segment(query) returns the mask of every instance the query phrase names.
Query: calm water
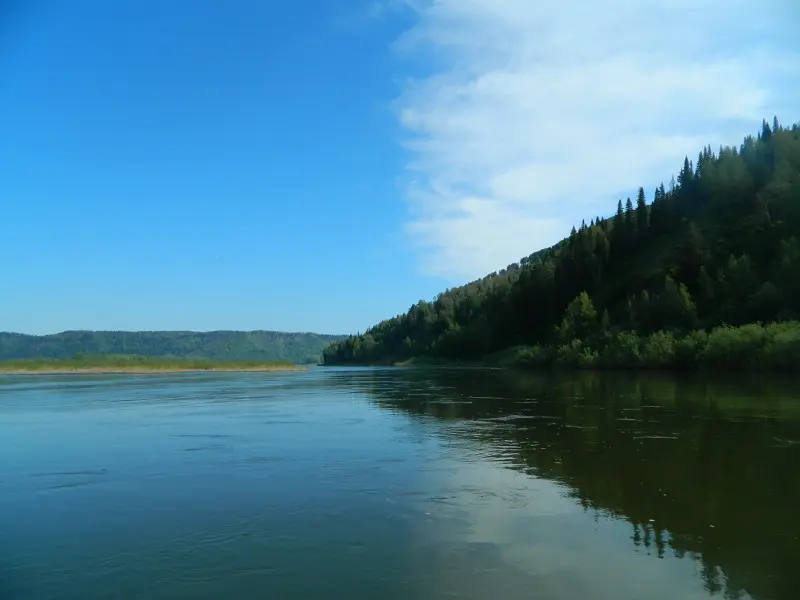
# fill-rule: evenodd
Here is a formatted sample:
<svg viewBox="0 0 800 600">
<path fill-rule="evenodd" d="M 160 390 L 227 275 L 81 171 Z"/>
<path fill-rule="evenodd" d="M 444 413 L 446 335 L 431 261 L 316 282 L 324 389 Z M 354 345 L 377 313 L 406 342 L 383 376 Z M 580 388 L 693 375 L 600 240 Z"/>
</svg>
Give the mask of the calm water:
<svg viewBox="0 0 800 600">
<path fill-rule="evenodd" d="M 764 380 L 734 382 L 594 374 L 553 377 L 511 374 L 503 371 L 323 369 L 297 374 L 197 374 L 173 376 L 0 377 L 0 600 L 332 598 L 402 600 L 440 598 L 609 600 L 739 598 L 800 599 L 800 383 Z"/>
</svg>

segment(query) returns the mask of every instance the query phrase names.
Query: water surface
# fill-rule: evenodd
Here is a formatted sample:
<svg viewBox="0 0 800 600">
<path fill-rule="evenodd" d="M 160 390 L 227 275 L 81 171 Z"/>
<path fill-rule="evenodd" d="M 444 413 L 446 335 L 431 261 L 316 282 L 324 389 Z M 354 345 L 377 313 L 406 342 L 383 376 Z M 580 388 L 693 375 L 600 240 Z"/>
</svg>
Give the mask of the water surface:
<svg viewBox="0 0 800 600">
<path fill-rule="evenodd" d="M 315 369 L 305 373 L 202 374 L 138 376 L 0 376 L 0 600 L 288 598 L 475 599 L 796 599 L 800 594 L 800 384 L 786 380 L 707 380 L 648 375 L 525 375 L 493 370 Z"/>
</svg>

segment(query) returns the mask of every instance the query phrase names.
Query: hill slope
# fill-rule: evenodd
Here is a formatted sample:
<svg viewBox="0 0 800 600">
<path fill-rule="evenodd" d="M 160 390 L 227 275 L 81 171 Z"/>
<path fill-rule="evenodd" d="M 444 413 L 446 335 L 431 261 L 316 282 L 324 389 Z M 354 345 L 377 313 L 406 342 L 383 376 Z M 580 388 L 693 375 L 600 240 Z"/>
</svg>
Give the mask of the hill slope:
<svg viewBox="0 0 800 600">
<path fill-rule="evenodd" d="M 424 357 L 473 360 L 520 345 L 536 346 L 522 354 L 528 362 L 558 362 L 582 366 L 668 366 L 700 360 L 726 362 L 732 350 L 740 364 L 762 352 L 780 352 L 789 365 L 800 362 L 800 325 L 732 329 L 721 325 L 738 326 L 758 322 L 777 322 L 800 318 L 800 126 L 781 127 L 776 118 L 771 125 L 765 121 L 757 137 L 748 136 L 739 148 L 702 149 L 695 164 L 686 157 L 676 181 L 657 187 L 649 204 L 641 187 L 636 200 L 619 201 L 615 217 L 584 223 L 554 248 L 532 255 L 498 273 L 441 294 L 432 302 L 419 302 L 406 313 L 378 324 L 365 333 L 332 344 L 325 351 L 325 364 L 392 362 Z M 737 346 L 715 355 L 716 344 Z"/>
<path fill-rule="evenodd" d="M 196 332 L 176 331 L 146 332 L 114 332 L 70 331 L 52 335 L 37 336 L 0 332 L 0 359 L 53 358 L 71 358 L 77 355 L 135 355 L 200 359 L 216 361 L 285 361 L 295 363 L 314 363 L 319 361 L 324 347 L 344 336 L 321 335 L 310 333 L 289 333 L 266 331 L 241 332 L 237 331 Z"/>
</svg>

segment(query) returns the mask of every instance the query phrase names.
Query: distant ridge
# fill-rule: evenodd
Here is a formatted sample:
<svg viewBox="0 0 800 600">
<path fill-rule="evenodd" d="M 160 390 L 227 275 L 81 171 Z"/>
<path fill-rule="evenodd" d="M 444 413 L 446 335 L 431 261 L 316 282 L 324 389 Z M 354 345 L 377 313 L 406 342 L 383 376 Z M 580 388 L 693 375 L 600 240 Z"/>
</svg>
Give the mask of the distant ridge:
<svg viewBox="0 0 800 600">
<path fill-rule="evenodd" d="M 284 332 L 260 330 L 250 331 L 99 331 L 75 330 L 45 335 L 35 335 L 7 332 L 0 332 L 0 360 L 38 358 L 70 358 L 82 355 L 133 355 L 201 359 L 217 361 L 284 361 L 300 364 L 316 363 L 320 361 L 323 348 L 331 343 L 345 338 L 345 336 L 320 334 L 308 332 Z"/>
</svg>

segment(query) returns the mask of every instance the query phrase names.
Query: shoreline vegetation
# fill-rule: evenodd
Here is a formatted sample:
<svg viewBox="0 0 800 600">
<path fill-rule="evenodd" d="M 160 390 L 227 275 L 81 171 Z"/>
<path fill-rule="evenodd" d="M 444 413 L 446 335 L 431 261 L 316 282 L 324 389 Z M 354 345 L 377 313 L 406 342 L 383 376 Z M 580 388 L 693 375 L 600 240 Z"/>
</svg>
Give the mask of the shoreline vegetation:
<svg viewBox="0 0 800 600">
<path fill-rule="evenodd" d="M 53 359 L 45 358 L 0 360 L 0 374 L 37 374 L 44 375 L 67 374 L 166 374 L 200 372 L 286 372 L 307 370 L 306 366 L 277 361 L 215 361 L 200 359 L 192 359 L 138 356 L 81 356 L 68 359 Z"/>
<path fill-rule="evenodd" d="M 556 245 L 534 253 L 500 271 L 415 304 L 405 313 L 372 326 L 365 332 L 331 344 L 323 351 L 325 365 L 370 364 L 438 364 L 596 369 L 653 369 L 800 373 L 800 122 L 786 128 L 775 117 L 770 125 L 765 119 L 756 137 L 748 135 L 740 146 L 701 149 L 694 163 L 686 156 L 676 178 L 655 188 L 650 202 L 641 186 L 635 198 L 620 199 L 613 214 L 584 221 Z"/>
<path fill-rule="evenodd" d="M 392 366 L 460 366 L 531 369 L 561 368 L 587 370 L 642 370 L 665 371 L 752 372 L 768 372 L 800 374 L 800 321 L 764 325 L 756 323 L 738 327 L 720 326 L 708 332 L 700 330 L 683 334 L 661 331 L 645 336 L 630 332 L 600 335 L 586 341 L 575 339 L 557 346 L 553 345 L 516 346 L 487 356 L 477 361 L 455 361 L 421 357 L 388 363 Z"/>
</svg>

